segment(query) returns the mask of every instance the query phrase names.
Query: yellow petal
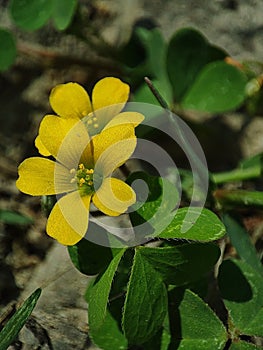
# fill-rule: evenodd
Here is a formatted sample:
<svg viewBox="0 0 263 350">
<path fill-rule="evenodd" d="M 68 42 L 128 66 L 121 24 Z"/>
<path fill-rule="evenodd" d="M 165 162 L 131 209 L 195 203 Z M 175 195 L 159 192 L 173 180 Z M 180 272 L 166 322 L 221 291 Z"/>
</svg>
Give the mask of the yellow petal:
<svg viewBox="0 0 263 350">
<path fill-rule="evenodd" d="M 141 113 L 135 112 L 122 112 L 114 117 L 111 121 L 108 122 L 104 129 L 104 130 L 110 127 L 120 125 L 127 124 L 131 124 L 135 127 L 139 125 L 144 119 L 144 117 Z"/>
<path fill-rule="evenodd" d="M 47 157 L 51 155 L 51 154 L 46 148 L 43 144 L 41 140 L 39 135 L 38 135 L 35 140 L 35 145 L 38 150 L 40 154 Z"/>
<path fill-rule="evenodd" d="M 57 193 L 61 193 L 74 190 L 75 186 L 69 182 L 72 176 L 66 168 L 61 165 L 54 162 L 48 159 L 37 157 L 33 157 L 25 160 L 21 163 L 18 169 L 19 177 L 16 183 L 17 188 L 21 191 L 27 194 L 35 196 L 44 195 L 52 195 Z M 56 175 L 56 189 L 55 186 L 55 173 Z"/>
<path fill-rule="evenodd" d="M 125 212 L 129 206 L 135 203 L 136 199 L 135 193 L 131 187 L 122 181 L 118 179 L 114 178 L 106 178 L 99 189 L 94 195 L 92 199 L 95 206 L 101 211 L 107 215 L 112 216 L 117 216 Z"/>
<path fill-rule="evenodd" d="M 58 160 L 63 164 L 70 169 L 72 168 L 76 168 L 80 162 L 83 152 L 86 148 L 89 143 L 90 139 L 85 126 L 82 122 L 83 121 L 70 118 L 66 119 L 57 117 L 50 115 L 45 116 L 40 125 L 39 134 L 42 143 L 47 150 Z M 86 150 L 85 155 L 88 160 L 92 157 L 91 152 L 88 155 L 88 150 Z"/>
<path fill-rule="evenodd" d="M 92 142 L 93 142 L 94 156 L 94 160 L 96 163 L 99 158 L 107 149 L 111 148 L 112 152 L 115 150 L 118 154 L 119 157 L 126 161 L 134 150 L 136 143 L 134 146 L 134 139 L 136 139 L 134 127 L 130 124 L 126 124 L 122 125 L 116 126 L 106 129 L 99 134 L 93 137 Z M 125 147 L 122 149 L 120 148 L 122 140 L 131 140 L 131 147 L 129 147 L 129 142 L 122 143 L 122 145 L 127 147 L 127 150 Z M 109 151 L 105 154 L 109 155 Z M 112 164 L 115 163 L 113 160 Z"/>
<path fill-rule="evenodd" d="M 95 165 L 95 170 L 94 168 L 95 174 L 100 174 L 104 177 L 110 176 L 113 172 L 115 170 L 123 164 L 130 158 L 134 151 L 136 147 L 137 141 L 136 137 L 131 137 L 133 138 L 123 139 L 111 145 L 106 149 L 104 151 L 100 156 L 97 161 Z"/>
<path fill-rule="evenodd" d="M 54 238 L 60 243 L 64 245 L 73 245 L 80 241 L 85 235 L 88 228 L 89 209 L 91 196 L 80 197 L 79 193 L 75 191 L 60 198 L 53 208 L 48 219 L 47 226 L 47 231 L 48 235 Z"/>
<path fill-rule="evenodd" d="M 112 117 L 120 112 L 123 108 L 125 104 L 128 100 L 129 94 L 130 89 L 128 84 L 123 83 L 120 79 L 112 77 L 108 77 L 98 81 L 94 87 L 92 94 L 92 104 L 95 111 L 108 106 L 112 105 L 116 105 L 115 108 L 110 108 L 110 113 Z"/>
<path fill-rule="evenodd" d="M 67 83 L 65 84 L 61 84 L 52 89 L 50 96 L 50 104 L 53 110 L 60 116 L 66 118 L 81 118 L 89 114 L 92 110 L 90 99 L 85 89 L 80 85 L 76 83 Z"/>
</svg>

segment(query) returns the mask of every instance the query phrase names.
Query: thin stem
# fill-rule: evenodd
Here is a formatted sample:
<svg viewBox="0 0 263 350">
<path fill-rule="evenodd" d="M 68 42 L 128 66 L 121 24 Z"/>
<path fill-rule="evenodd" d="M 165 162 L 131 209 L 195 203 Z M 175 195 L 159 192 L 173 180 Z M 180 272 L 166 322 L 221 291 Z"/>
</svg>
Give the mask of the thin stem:
<svg viewBox="0 0 263 350">
<path fill-rule="evenodd" d="M 212 178 L 213 182 L 217 184 L 221 184 L 227 182 L 239 181 L 246 180 L 259 177 L 261 175 L 258 167 L 253 167 L 255 168 L 241 169 L 235 169 L 231 171 L 212 174 Z"/>
</svg>

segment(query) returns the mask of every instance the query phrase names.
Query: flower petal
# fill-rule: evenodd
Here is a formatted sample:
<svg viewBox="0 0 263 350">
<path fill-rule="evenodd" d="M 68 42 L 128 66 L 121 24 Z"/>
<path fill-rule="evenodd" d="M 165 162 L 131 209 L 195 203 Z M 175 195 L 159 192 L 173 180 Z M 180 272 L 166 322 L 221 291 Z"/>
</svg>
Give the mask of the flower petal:
<svg viewBox="0 0 263 350">
<path fill-rule="evenodd" d="M 120 125 L 127 124 L 131 124 L 135 127 L 139 125 L 144 119 L 144 117 L 141 113 L 135 112 L 123 112 L 118 114 L 110 121 L 109 122 L 104 129 L 105 130 L 110 127 Z"/>
<path fill-rule="evenodd" d="M 135 203 L 136 199 L 136 195 L 132 188 L 121 180 L 114 178 L 106 178 L 99 189 L 94 195 L 92 199 L 95 206 L 101 211 L 107 215 L 112 216 L 117 216 L 125 212 L 129 206 Z"/>
<path fill-rule="evenodd" d="M 134 127 L 130 124 L 123 124 L 125 125 L 120 125 L 109 128 L 103 131 L 99 134 L 93 137 L 92 141 L 93 143 L 94 158 L 95 164 L 100 157 L 107 149 L 111 148 L 112 152 L 116 151 L 121 158 L 125 161 L 129 158 L 135 149 L 136 143 L 134 145 L 134 139 L 136 139 Z M 123 146 L 127 146 L 120 149 L 121 143 L 124 140 L 131 140 L 131 147 L 129 147 L 129 142 L 123 143 Z M 118 166 L 118 164 L 115 165 Z M 111 162 L 114 163 L 116 162 Z"/>
<path fill-rule="evenodd" d="M 72 176 L 66 168 L 59 164 L 52 161 L 48 159 L 37 157 L 33 157 L 25 160 L 21 163 L 18 169 L 19 177 L 16 183 L 17 188 L 22 192 L 35 196 L 46 195 L 52 195 L 58 193 L 62 193 L 74 190 L 75 186 L 69 182 Z M 56 175 L 56 182 L 55 179 L 55 173 Z M 56 183 L 56 189 L 55 186 L 55 181 Z"/>
<path fill-rule="evenodd" d="M 39 135 L 38 135 L 35 140 L 35 145 L 38 150 L 40 154 L 47 157 L 51 155 L 51 154 L 46 148 L 43 144 L 41 140 Z"/>
<path fill-rule="evenodd" d="M 129 94 L 130 89 L 128 84 L 123 83 L 120 79 L 112 77 L 107 77 L 97 82 L 93 89 L 92 96 L 92 102 L 93 110 L 98 110 L 105 107 L 112 105 L 116 105 L 116 108 L 111 108 L 110 112 L 112 117 L 120 112 L 123 108 L 125 104 L 128 100 Z"/>
<path fill-rule="evenodd" d="M 50 95 L 50 104 L 53 110 L 60 116 L 66 118 L 81 118 L 89 114 L 92 110 L 90 99 L 85 89 L 80 85 L 76 83 L 67 83 L 65 84 L 60 84 L 53 88 Z"/>
<path fill-rule="evenodd" d="M 79 119 L 75 119 L 71 118 L 65 119 L 52 115 L 46 115 L 42 120 L 40 124 L 39 131 L 38 139 L 41 144 L 40 145 L 44 147 L 53 157 L 56 157 L 59 149 L 63 141 L 66 136 L 74 126 L 78 123 Z"/>
<path fill-rule="evenodd" d="M 85 150 L 85 156 L 87 161 L 92 159 L 93 164 L 93 160 L 89 144 L 90 139 L 85 126 L 82 122 L 83 121 L 70 118 L 66 119 L 50 115 L 44 117 L 40 125 L 39 134 L 39 138 L 44 146 L 54 157 L 69 169 L 77 167 L 81 159 L 83 151 Z"/>
<path fill-rule="evenodd" d="M 79 193 L 76 191 L 75 191 L 60 198 L 53 208 L 48 219 L 47 226 L 47 231 L 48 235 L 52 237 L 62 244 L 67 245 L 73 245 L 80 241 L 85 235 L 88 228 L 89 209 L 91 196 L 80 197 Z"/>
</svg>

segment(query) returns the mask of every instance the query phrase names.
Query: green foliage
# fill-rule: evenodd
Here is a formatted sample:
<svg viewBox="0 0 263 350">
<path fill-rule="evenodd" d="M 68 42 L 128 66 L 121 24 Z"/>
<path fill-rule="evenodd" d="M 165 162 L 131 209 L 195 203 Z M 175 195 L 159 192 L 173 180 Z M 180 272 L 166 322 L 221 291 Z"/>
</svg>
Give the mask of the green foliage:
<svg viewBox="0 0 263 350">
<path fill-rule="evenodd" d="M 50 17 L 52 13 L 52 0 L 11 0 L 9 10 L 10 8 L 10 14 L 13 20 L 17 26 L 21 28 L 26 30 L 33 31 L 40 28 L 47 22 Z"/>
<path fill-rule="evenodd" d="M 209 64 L 208 64 L 202 69 L 194 82 L 182 100 L 182 108 L 187 109 L 198 110 L 208 112 L 223 112 L 229 110 L 233 110 L 241 105 L 245 98 L 245 92 L 246 78 L 244 74 L 235 67 L 224 62 L 214 62 Z"/>
<path fill-rule="evenodd" d="M 130 344 L 142 344 L 151 338 L 162 326 L 167 310 L 167 292 L 165 286 L 159 274 L 147 260 L 140 254 L 140 250 L 136 250 L 133 265 L 131 272 L 127 293 L 125 301 L 122 321 L 124 333 Z"/>
<path fill-rule="evenodd" d="M 33 223 L 33 219 L 20 213 L 15 212 L 10 210 L 0 209 L 0 222 L 3 222 L 4 224 L 15 225 L 29 225 Z"/>
<path fill-rule="evenodd" d="M 112 282 L 121 258 L 125 251 L 125 249 L 121 249 L 115 256 L 110 263 L 106 271 L 99 276 L 98 281 L 93 285 L 91 290 L 88 296 L 89 308 L 89 322 L 91 333 L 95 330 L 96 332 L 103 325 L 106 315 L 106 311 L 108 300 L 109 295 Z"/>
<path fill-rule="evenodd" d="M 8 69 L 14 62 L 16 57 L 16 47 L 15 40 L 11 33 L 9 31 L 0 28 L 0 71 L 4 71 Z"/>
<path fill-rule="evenodd" d="M 29 297 L 23 304 L 15 313 L 9 320 L 1 331 L 0 334 L 0 350 L 6 350 L 9 346 L 15 339 L 22 328 L 31 314 L 36 305 L 41 293 L 41 289 L 37 289 L 36 291 L 32 293 Z"/>
<path fill-rule="evenodd" d="M 173 89 L 174 97 L 176 101 L 181 101 L 187 92 L 187 91 L 193 84 L 199 73 L 204 66 L 209 63 L 216 60 L 220 60 L 226 57 L 227 54 L 222 50 L 210 44 L 204 36 L 199 32 L 190 28 L 185 28 L 176 32 L 172 37 L 168 45 L 167 60 L 167 69 Z"/>
<path fill-rule="evenodd" d="M 93 275 L 97 274 L 103 270 L 110 262 L 112 258 L 112 252 L 110 248 L 98 245 L 89 241 L 90 240 L 83 239 L 75 245 L 68 247 L 69 254 L 72 261 L 76 268 L 81 272 L 87 275 Z"/>
<path fill-rule="evenodd" d="M 198 296 L 189 290 L 182 291 L 175 291 L 178 293 L 171 293 L 170 301 L 171 305 L 170 320 L 170 329 L 172 332 L 167 331 L 164 335 L 166 341 L 169 345 L 161 348 L 161 350 L 178 349 L 200 350 L 207 349 L 216 349 L 220 350 L 223 349 L 227 340 L 227 333 L 225 328 L 221 322 L 208 305 L 201 300 Z"/>
<path fill-rule="evenodd" d="M 22 29 L 30 31 L 36 30 L 42 27 L 46 24 L 48 20 L 52 18 L 57 29 L 59 30 L 63 30 L 67 28 L 71 21 L 75 11 L 77 3 L 77 0 L 66 0 L 62 2 L 58 0 L 11 0 L 9 9 L 11 17 L 16 25 Z"/>
<path fill-rule="evenodd" d="M 184 28 L 177 31 L 171 38 L 168 44 L 162 39 L 160 32 L 156 29 L 147 32 L 147 29 L 140 29 L 139 36 L 141 43 L 145 50 L 147 59 L 144 63 L 144 75 L 149 75 L 152 79 L 154 85 L 171 107 L 187 110 L 195 110 L 213 113 L 223 112 L 236 109 L 246 102 L 247 94 L 247 87 L 248 73 L 243 69 L 225 61 L 227 54 L 224 50 L 211 44 L 201 33 L 194 29 L 190 28 Z M 136 91 L 134 99 L 137 102 L 158 103 L 144 84 Z M 138 65 L 135 71 L 141 71 L 142 66 Z"/>
<path fill-rule="evenodd" d="M 196 207 L 184 208 L 179 208 L 176 213 L 171 222 L 165 229 L 162 233 L 157 236 L 160 238 L 170 239 L 173 238 L 177 238 L 202 241 L 212 241 L 220 238 L 224 236 L 225 232 L 225 227 L 216 215 L 211 211 L 205 208 L 204 209 Z"/>
<path fill-rule="evenodd" d="M 193 243 L 189 244 L 181 244 L 176 246 L 160 247 L 155 248 L 147 247 L 140 247 L 138 251 L 142 257 L 142 260 L 151 265 L 161 276 L 166 283 L 178 286 L 185 285 L 197 280 L 201 279 L 203 275 L 211 270 L 216 263 L 220 255 L 219 249 L 216 245 L 209 243 L 205 244 L 199 243 Z"/>
<path fill-rule="evenodd" d="M 263 276 L 263 270 L 262 265 L 257 255 L 256 250 L 253 244 L 244 227 L 233 217 L 229 214 L 224 214 L 223 221 L 226 227 L 227 232 L 232 243 L 240 257 L 243 260 L 249 265 L 256 271 Z"/>
<path fill-rule="evenodd" d="M 262 337 L 263 335 L 263 325 L 262 321 L 263 317 L 263 280 L 262 273 L 260 273 L 244 262 L 239 260 L 225 260 L 220 267 L 219 281 L 219 285 L 222 297 L 226 306 L 229 311 L 230 323 L 232 328 L 232 332 L 238 335 L 242 334 L 247 335 L 254 335 Z"/>
</svg>

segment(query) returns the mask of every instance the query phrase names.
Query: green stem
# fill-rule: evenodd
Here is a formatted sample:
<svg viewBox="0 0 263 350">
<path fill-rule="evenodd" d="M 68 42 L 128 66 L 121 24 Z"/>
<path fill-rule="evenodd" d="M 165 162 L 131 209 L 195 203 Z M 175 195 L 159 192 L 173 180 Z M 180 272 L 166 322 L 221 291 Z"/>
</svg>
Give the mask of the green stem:
<svg viewBox="0 0 263 350">
<path fill-rule="evenodd" d="M 226 182 L 239 181 L 246 180 L 259 177 L 261 175 L 258 167 L 243 169 L 235 169 L 231 171 L 212 174 L 212 179 L 215 184 L 221 184 Z"/>
<path fill-rule="evenodd" d="M 233 208 L 240 207 L 238 208 L 251 207 L 263 207 L 263 192 L 257 191 L 237 190 L 233 190 L 219 189 L 213 192 L 213 194 L 218 203 L 225 209 Z"/>
</svg>

